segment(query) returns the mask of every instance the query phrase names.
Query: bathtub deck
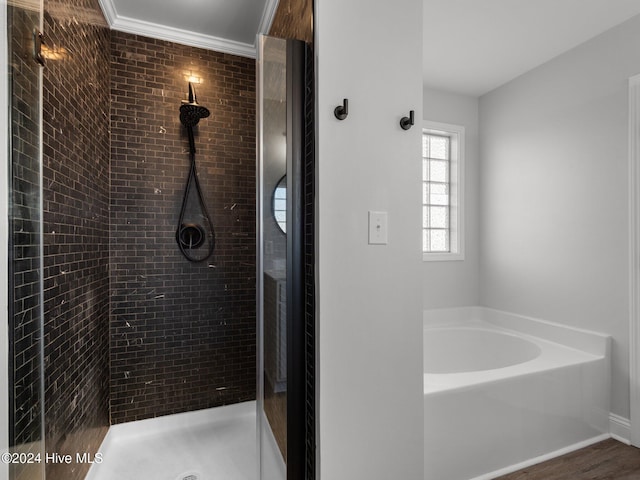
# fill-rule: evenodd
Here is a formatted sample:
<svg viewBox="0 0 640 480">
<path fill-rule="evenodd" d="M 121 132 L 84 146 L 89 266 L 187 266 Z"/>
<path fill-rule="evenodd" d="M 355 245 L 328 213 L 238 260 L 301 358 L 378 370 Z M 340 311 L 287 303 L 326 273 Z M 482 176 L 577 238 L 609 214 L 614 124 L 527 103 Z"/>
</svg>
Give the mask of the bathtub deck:
<svg viewBox="0 0 640 480">
<path fill-rule="evenodd" d="M 497 368 L 488 370 L 445 374 L 439 374 L 425 373 L 423 383 L 425 395 L 431 394 L 446 393 L 452 390 L 462 388 L 468 388 L 481 384 L 507 380 L 511 378 L 529 375 L 551 370 L 579 365 L 604 359 L 604 355 L 598 355 L 582 351 L 526 334 L 520 334 L 521 338 L 527 339 L 532 343 L 538 346 L 541 352 L 539 356 L 531 360 L 502 368 Z M 468 328 L 489 329 L 498 332 L 513 333 L 513 331 L 482 321 L 461 324 Z"/>
<path fill-rule="evenodd" d="M 640 449 L 626 445 L 613 439 L 609 439 L 551 460 L 541 463 L 495 479 L 496 480 L 582 480 L 621 479 L 629 480 L 640 479 Z"/>
</svg>

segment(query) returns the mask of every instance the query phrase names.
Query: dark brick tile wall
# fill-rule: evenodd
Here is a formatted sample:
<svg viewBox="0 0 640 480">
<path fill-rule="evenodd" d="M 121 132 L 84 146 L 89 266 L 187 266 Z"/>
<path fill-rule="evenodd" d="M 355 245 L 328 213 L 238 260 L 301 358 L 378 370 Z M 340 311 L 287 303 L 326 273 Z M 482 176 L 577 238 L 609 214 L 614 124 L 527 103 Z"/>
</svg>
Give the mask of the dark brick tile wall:
<svg viewBox="0 0 640 480">
<path fill-rule="evenodd" d="M 95 453 L 108 427 L 108 367 L 109 278 L 108 274 L 109 198 L 109 165 L 110 149 L 109 126 L 110 33 L 104 22 L 97 0 L 45 0 L 45 41 L 49 50 L 64 51 L 61 59 L 48 59 L 43 74 L 43 192 L 45 344 L 45 434 L 47 451 L 62 454 Z M 83 479 L 90 465 L 73 463 L 69 465 L 47 464 L 47 479 Z"/>
<path fill-rule="evenodd" d="M 9 344 L 10 364 L 1 366 L 9 369 L 10 389 L 10 421 L 9 444 L 18 452 L 39 451 L 42 425 L 40 331 L 40 308 L 42 301 L 40 293 L 40 283 L 42 267 L 40 255 L 41 240 L 39 130 L 39 66 L 32 60 L 32 30 L 38 23 L 37 13 L 9 4 L 7 12 L 10 59 L 11 121 L 11 152 L 10 167 L 11 189 L 10 203 L 9 288 Z M 41 476 L 41 466 L 12 464 L 10 468 L 11 477 L 17 480 Z"/>
<path fill-rule="evenodd" d="M 110 350 L 111 378 L 111 422 L 116 423 L 255 399 L 255 93 L 255 60 L 208 51 L 119 32 L 112 32 L 111 55 L 111 127 L 112 131 L 110 268 L 111 295 Z M 203 263 L 189 263 L 181 254 L 174 238 L 189 167 L 187 134 L 179 121 L 179 106 L 187 94 L 187 75 L 199 76 L 203 83 L 196 85 L 197 101 L 212 112 L 195 127 L 196 158 L 203 195 L 216 232 L 216 248 L 213 256 Z"/>
</svg>

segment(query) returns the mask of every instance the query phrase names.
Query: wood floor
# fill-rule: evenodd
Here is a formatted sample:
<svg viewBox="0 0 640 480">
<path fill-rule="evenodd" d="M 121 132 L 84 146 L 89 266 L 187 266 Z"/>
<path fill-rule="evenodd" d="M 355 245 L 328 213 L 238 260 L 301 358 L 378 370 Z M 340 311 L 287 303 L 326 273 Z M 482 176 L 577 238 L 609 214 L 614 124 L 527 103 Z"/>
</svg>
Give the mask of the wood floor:
<svg viewBox="0 0 640 480">
<path fill-rule="evenodd" d="M 640 480 L 640 449 L 626 445 L 615 440 L 610 439 L 585 448 L 528 468 L 500 477 L 494 480 Z"/>
</svg>

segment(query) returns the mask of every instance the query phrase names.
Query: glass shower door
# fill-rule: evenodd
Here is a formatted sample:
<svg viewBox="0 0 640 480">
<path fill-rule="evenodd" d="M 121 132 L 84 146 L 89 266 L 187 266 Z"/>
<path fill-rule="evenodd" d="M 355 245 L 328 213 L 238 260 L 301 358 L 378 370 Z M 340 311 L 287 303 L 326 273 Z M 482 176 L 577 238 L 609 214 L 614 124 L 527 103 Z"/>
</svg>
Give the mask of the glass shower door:
<svg viewBox="0 0 640 480">
<path fill-rule="evenodd" d="M 307 362 L 305 355 L 305 284 L 304 246 L 305 222 L 303 191 L 305 146 L 305 133 L 313 129 L 305 129 L 305 99 L 310 103 L 310 97 L 305 95 L 305 61 L 310 58 L 304 42 L 260 36 L 258 59 L 258 224 L 258 373 L 258 416 L 260 471 L 260 480 L 276 480 L 305 478 L 308 455 L 306 436 L 310 417 L 308 413 Z"/>
<path fill-rule="evenodd" d="M 287 410 L 286 332 L 287 238 L 287 161 L 286 40 L 268 37 L 260 37 L 258 65 L 258 142 L 259 148 L 258 171 L 259 242 L 258 263 L 259 360 L 258 365 L 258 415 L 260 480 L 280 480 L 286 478 L 287 438 Z"/>
<path fill-rule="evenodd" d="M 9 349 L 8 408 L 9 450 L 12 455 L 2 460 L 8 460 L 10 480 L 44 479 L 43 376 L 42 269 L 42 192 L 41 129 L 42 68 L 35 58 L 39 51 L 39 32 L 42 28 L 42 2 L 38 0 L 16 2 L 9 0 L 7 12 L 8 63 L 9 132 L 2 132 L 9 138 L 8 173 L 8 194 L 3 201 L 8 201 L 9 219 L 7 272 L 8 276 L 8 341 Z"/>
</svg>

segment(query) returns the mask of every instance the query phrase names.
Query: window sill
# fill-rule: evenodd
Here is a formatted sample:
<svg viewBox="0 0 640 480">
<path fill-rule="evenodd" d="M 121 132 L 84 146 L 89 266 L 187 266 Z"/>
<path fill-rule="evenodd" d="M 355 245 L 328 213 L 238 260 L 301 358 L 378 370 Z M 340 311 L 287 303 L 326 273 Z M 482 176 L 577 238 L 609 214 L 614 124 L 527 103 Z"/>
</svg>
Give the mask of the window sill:
<svg viewBox="0 0 640 480">
<path fill-rule="evenodd" d="M 460 261 L 464 260 L 464 253 L 423 253 L 423 261 Z"/>
</svg>

